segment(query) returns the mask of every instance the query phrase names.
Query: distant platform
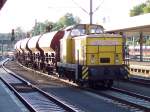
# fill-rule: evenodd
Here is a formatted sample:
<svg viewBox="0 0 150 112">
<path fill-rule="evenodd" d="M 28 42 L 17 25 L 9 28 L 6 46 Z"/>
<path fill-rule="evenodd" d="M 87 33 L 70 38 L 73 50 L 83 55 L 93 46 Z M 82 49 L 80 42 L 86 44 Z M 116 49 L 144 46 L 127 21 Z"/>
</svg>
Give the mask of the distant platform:
<svg viewBox="0 0 150 112">
<path fill-rule="evenodd" d="M 146 62 L 134 61 L 129 61 L 130 65 L 134 65 L 145 66 L 150 66 L 150 62 Z"/>
<path fill-rule="evenodd" d="M 130 64 L 129 69 L 130 67 L 130 74 L 137 76 L 139 76 L 145 78 L 150 78 L 150 62 L 144 62 L 134 61 L 130 61 L 129 64 Z"/>
<path fill-rule="evenodd" d="M 29 112 L 26 108 L 19 100 L 7 87 L 0 79 L 0 112 Z"/>
</svg>

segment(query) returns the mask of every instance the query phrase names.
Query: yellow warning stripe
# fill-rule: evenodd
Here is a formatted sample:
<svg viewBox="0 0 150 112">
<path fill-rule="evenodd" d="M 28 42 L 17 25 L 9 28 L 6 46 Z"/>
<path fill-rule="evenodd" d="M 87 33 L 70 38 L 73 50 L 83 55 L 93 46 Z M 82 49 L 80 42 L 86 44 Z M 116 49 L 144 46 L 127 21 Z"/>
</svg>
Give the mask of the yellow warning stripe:
<svg viewBox="0 0 150 112">
<path fill-rule="evenodd" d="M 85 74 L 88 70 L 87 66 L 82 72 L 82 74 Z"/>
<path fill-rule="evenodd" d="M 87 79 L 88 77 L 88 67 L 83 66 L 82 69 L 82 79 Z"/>
<path fill-rule="evenodd" d="M 129 68 L 127 67 L 124 68 L 129 72 L 130 72 Z"/>
<path fill-rule="evenodd" d="M 82 78 L 85 79 L 86 78 L 87 80 L 88 73 L 88 72 L 84 74 Z"/>
<path fill-rule="evenodd" d="M 83 65 L 82 70 L 83 70 L 88 67 L 84 66 Z"/>
</svg>

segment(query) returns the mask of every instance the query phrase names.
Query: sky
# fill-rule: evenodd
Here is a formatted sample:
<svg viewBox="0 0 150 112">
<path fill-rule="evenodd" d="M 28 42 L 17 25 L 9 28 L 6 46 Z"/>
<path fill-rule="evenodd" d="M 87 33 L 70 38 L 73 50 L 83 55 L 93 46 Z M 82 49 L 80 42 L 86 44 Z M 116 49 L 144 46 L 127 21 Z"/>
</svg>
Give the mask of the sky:
<svg viewBox="0 0 150 112">
<path fill-rule="evenodd" d="M 0 33 L 6 33 L 11 32 L 12 29 L 17 29 L 15 28 L 20 27 L 25 31 L 27 31 L 31 30 L 35 23 L 35 21 L 39 22 L 43 22 L 47 20 L 54 22 L 58 21 L 60 17 L 61 17 L 67 13 L 71 13 L 75 16 L 79 17 L 81 19 L 81 23 L 89 23 L 89 12 L 90 0 L 7 0 L 7 1 L 3 8 L 1 9 L 0 14 Z M 96 23 L 101 24 L 105 21 L 107 23 L 116 22 L 124 20 L 129 17 L 129 12 L 133 7 L 133 6 L 137 5 L 146 1 L 147 0 L 93 0 L 93 12 L 94 10 L 93 18 L 93 23 Z M 94 11 L 99 6 L 100 6 L 98 10 Z M 82 7 L 85 11 L 81 10 Z"/>
</svg>

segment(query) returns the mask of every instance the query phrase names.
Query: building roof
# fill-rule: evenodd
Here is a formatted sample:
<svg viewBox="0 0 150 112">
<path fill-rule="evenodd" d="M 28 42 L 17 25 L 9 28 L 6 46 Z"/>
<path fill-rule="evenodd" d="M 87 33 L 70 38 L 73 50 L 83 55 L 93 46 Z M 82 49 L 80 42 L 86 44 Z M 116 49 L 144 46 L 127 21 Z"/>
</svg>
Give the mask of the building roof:
<svg viewBox="0 0 150 112">
<path fill-rule="evenodd" d="M 150 32 L 150 19 L 149 21 L 150 17 L 150 13 L 141 15 L 138 16 L 130 17 L 127 19 L 118 23 L 108 24 L 108 27 L 106 27 L 106 31 L 109 32 Z"/>
</svg>

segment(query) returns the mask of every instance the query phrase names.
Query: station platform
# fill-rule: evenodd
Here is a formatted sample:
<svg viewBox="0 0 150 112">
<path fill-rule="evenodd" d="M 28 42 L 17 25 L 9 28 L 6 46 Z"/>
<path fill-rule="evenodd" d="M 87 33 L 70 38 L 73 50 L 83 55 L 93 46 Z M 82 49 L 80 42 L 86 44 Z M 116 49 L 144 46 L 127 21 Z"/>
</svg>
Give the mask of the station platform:
<svg viewBox="0 0 150 112">
<path fill-rule="evenodd" d="M 134 65 L 145 66 L 150 66 L 150 62 L 146 62 L 134 61 L 129 61 L 130 65 Z"/>
<path fill-rule="evenodd" d="M 29 112 L 26 108 L 12 92 L 13 91 L 10 91 L 4 83 L 0 80 L 0 112 Z"/>
<path fill-rule="evenodd" d="M 129 61 L 130 67 L 129 65 L 130 70 L 130 74 L 135 75 L 146 78 L 150 78 L 150 62 L 146 62 L 134 61 Z"/>
<path fill-rule="evenodd" d="M 0 78 L 0 112 L 30 112 L 24 105 L 15 95 L 2 81 Z M 5 70 L 0 67 L 0 77 L 2 77 L 3 74 L 4 76 L 6 72 L 5 71 Z M 0 58 L 0 66 L 2 65 L 4 59 L 1 57 Z"/>
</svg>

